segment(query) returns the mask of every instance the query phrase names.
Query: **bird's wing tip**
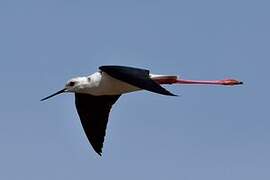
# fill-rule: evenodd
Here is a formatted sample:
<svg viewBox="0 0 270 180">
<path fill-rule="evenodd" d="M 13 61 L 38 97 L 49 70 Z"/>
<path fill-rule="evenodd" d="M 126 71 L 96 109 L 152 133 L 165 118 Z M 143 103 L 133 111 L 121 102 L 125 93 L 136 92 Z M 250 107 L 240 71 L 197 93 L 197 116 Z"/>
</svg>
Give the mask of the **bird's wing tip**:
<svg viewBox="0 0 270 180">
<path fill-rule="evenodd" d="M 167 94 L 163 94 L 166 95 L 171 96 L 175 96 L 176 97 L 180 95 L 178 95 L 173 93 L 172 94 L 169 90 Z"/>
<path fill-rule="evenodd" d="M 102 151 L 98 152 L 96 152 L 101 158 L 102 156 Z"/>
</svg>

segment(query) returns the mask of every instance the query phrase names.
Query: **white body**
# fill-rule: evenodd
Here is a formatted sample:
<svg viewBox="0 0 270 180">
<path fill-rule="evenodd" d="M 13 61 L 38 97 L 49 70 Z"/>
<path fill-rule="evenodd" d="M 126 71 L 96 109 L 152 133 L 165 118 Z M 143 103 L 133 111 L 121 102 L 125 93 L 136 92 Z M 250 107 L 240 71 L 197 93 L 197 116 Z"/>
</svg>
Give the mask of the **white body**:
<svg viewBox="0 0 270 180">
<path fill-rule="evenodd" d="M 89 94 L 97 96 L 104 95 L 117 95 L 131 92 L 141 90 L 141 89 L 137 87 L 124 82 L 120 80 L 114 78 L 104 72 L 97 72 L 87 77 L 80 77 L 71 79 L 69 82 L 73 81 L 79 83 L 74 86 L 75 87 L 70 87 L 66 86 L 69 92 L 75 92 Z M 164 78 L 169 76 L 164 75 L 160 75 L 150 74 L 150 77 L 155 80 L 156 79 Z"/>
<path fill-rule="evenodd" d="M 134 86 L 119 80 L 112 77 L 107 74 L 108 73 L 102 72 L 97 72 L 87 77 L 90 78 L 90 82 L 89 86 L 84 88 L 84 93 L 88 93 L 92 95 L 117 95 L 130 92 L 137 91 L 141 89 L 139 88 Z"/>
</svg>

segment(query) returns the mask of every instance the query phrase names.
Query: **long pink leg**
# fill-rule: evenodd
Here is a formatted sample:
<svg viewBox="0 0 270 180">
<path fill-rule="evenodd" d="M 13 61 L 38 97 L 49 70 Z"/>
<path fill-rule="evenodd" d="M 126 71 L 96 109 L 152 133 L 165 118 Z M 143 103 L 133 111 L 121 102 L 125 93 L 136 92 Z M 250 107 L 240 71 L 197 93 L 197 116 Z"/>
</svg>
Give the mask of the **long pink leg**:
<svg viewBox="0 0 270 180">
<path fill-rule="evenodd" d="M 192 80 L 178 79 L 170 77 L 167 78 L 155 79 L 156 82 L 160 84 L 193 84 L 216 85 L 228 85 L 230 86 L 243 84 L 243 82 L 233 79 L 215 80 Z"/>
</svg>

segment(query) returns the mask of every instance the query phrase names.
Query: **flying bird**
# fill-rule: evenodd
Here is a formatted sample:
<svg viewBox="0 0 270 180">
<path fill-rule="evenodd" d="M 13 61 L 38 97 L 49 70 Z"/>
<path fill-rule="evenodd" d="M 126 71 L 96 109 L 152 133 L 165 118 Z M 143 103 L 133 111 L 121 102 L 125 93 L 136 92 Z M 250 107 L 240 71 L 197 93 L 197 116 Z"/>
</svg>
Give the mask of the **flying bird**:
<svg viewBox="0 0 270 180">
<path fill-rule="evenodd" d="M 63 89 L 49 96 L 40 100 L 43 101 L 59 94 L 69 92 L 75 93 L 75 105 L 84 130 L 89 141 L 96 153 L 101 155 L 109 114 L 112 107 L 122 94 L 142 90 L 147 90 L 156 93 L 169 96 L 177 96 L 161 86 L 163 84 L 200 84 L 223 85 L 227 85 L 231 86 L 235 85 L 244 84 L 240 81 L 232 79 L 206 81 L 178 79 L 178 76 L 172 75 L 165 75 L 151 74 L 149 70 L 131 67 L 121 66 L 99 66 L 99 71 L 89 76 L 72 78 L 68 81 Z"/>
</svg>

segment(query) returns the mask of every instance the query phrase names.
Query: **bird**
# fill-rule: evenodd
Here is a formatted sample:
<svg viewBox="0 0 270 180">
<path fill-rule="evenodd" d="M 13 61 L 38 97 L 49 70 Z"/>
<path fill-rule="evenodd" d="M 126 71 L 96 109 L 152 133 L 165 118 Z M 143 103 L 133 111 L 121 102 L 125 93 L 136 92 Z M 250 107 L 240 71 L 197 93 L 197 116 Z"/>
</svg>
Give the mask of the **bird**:
<svg viewBox="0 0 270 180">
<path fill-rule="evenodd" d="M 187 80 L 179 78 L 177 75 L 167 75 L 153 74 L 147 69 L 126 66 L 112 65 L 99 66 L 99 71 L 96 72 L 88 76 L 78 77 L 68 80 L 63 89 L 40 100 L 44 101 L 59 94 L 66 93 L 75 93 L 75 103 L 78 115 L 88 140 L 97 154 L 101 156 L 109 115 L 112 107 L 120 97 L 123 94 L 142 90 L 146 90 L 155 93 L 167 96 L 177 96 L 160 85 L 166 84 L 203 84 L 218 85 L 231 86 L 243 84 L 243 82 L 234 79 L 214 80 Z"/>
</svg>

